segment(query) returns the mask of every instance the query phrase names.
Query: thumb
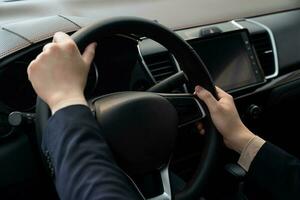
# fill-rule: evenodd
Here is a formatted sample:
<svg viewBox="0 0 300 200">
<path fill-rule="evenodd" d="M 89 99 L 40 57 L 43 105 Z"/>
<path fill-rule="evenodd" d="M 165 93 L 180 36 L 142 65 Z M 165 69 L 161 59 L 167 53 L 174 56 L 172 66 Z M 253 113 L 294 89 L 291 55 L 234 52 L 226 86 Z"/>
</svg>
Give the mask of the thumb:
<svg viewBox="0 0 300 200">
<path fill-rule="evenodd" d="M 211 93 L 202 87 L 198 86 L 195 87 L 195 92 L 198 97 L 205 103 L 210 111 L 211 112 L 216 106 L 218 102 Z"/>
<path fill-rule="evenodd" d="M 95 55 L 95 51 L 97 46 L 97 43 L 95 42 L 90 44 L 89 44 L 86 48 L 82 55 L 82 57 L 85 63 L 89 66 L 90 66 L 92 62 Z"/>
</svg>

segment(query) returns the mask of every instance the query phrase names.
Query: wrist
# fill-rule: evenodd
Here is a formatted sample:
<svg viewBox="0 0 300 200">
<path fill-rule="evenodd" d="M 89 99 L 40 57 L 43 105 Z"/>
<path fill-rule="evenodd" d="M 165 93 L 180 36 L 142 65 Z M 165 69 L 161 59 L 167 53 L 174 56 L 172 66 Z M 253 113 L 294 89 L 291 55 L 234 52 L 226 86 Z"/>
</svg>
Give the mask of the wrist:
<svg viewBox="0 0 300 200">
<path fill-rule="evenodd" d="M 53 114 L 57 111 L 65 107 L 72 105 L 88 105 L 86 100 L 83 94 L 72 94 L 74 95 L 63 96 L 59 98 L 53 98 L 52 101 L 49 101 L 47 102 L 49 106 L 52 113 Z"/>
<path fill-rule="evenodd" d="M 236 134 L 232 134 L 233 137 L 231 138 L 224 139 L 224 141 L 227 147 L 235 151 L 240 154 L 244 148 L 248 143 L 250 141 L 255 137 L 255 134 L 254 134 L 247 128 L 243 126 L 241 129 L 237 130 L 237 132 Z"/>
</svg>

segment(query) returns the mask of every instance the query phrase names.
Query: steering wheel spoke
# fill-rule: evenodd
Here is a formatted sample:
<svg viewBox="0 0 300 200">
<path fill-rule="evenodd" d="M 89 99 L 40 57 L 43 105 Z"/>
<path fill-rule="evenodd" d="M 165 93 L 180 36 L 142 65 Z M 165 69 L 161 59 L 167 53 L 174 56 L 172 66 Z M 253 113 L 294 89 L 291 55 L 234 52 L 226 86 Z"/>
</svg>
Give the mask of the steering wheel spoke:
<svg viewBox="0 0 300 200">
<path fill-rule="evenodd" d="M 206 117 L 206 115 L 205 111 L 203 107 L 199 101 L 194 95 L 190 94 L 158 94 L 160 95 L 167 99 L 175 108 L 178 114 L 179 122 L 178 121 L 178 126 L 179 128 L 193 123 L 202 119 Z"/>
<path fill-rule="evenodd" d="M 169 173 L 169 165 L 167 165 L 167 166 L 160 170 L 160 175 L 162 183 L 163 189 L 163 193 L 155 197 L 150 198 L 147 200 L 171 200 L 172 198 L 171 191 L 171 187 Z"/>
</svg>

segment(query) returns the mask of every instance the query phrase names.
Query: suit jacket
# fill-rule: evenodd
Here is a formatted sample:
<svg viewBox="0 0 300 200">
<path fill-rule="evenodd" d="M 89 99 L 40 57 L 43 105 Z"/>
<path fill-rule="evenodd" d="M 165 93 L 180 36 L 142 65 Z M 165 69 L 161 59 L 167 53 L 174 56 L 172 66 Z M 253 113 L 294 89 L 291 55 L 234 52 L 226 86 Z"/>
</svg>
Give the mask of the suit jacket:
<svg viewBox="0 0 300 200">
<path fill-rule="evenodd" d="M 300 162 L 298 159 L 272 144 L 267 142 L 261 148 L 252 162 L 248 174 L 248 180 L 250 185 L 261 191 L 264 191 L 267 196 L 263 199 L 288 200 L 300 200 Z"/>
<path fill-rule="evenodd" d="M 111 151 L 101 133 L 101 129 L 88 107 L 81 105 L 74 105 L 62 109 L 56 112 L 49 120 L 47 129 L 42 139 L 42 149 L 48 157 L 53 166 L 54 178 L 55 184 L 59 197 L 63 200 L 73 200 L 116 199 L 120 200 L 125 199 L 143 199 L 134 185 L 124 173 L 116 164 Z"/>
</svg>

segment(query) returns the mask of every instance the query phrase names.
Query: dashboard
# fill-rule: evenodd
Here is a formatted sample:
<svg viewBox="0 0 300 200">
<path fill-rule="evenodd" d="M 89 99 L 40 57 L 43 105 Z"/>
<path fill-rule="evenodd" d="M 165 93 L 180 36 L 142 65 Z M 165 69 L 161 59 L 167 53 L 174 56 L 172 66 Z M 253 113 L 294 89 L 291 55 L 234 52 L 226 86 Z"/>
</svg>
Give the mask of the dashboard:
<svg viewBox="0 0 300 200">
<path fill-rule="evenodd" d="M 122 37 L 113 37 L 100 40 L 101 45 L 97 50 L 97 55 L 91 67 L 86 90 L 86 95 L 89 99 L 93 96 L 102 95 L 118 91 L 137 90 L 139 91 L 147 89 L 154 84 L 172 75 L 180 70 L 175 58 L 170 55 L 170 60 L 159 60 L 162 59 L 168 59 L 168 53 L 166 49 L 159 55 L 154 54 L 148 55 L 142 53 L 148 48 L 146 39 L 139 42 Z M 247 29 L 229 31 L 224 33 L 222 31 L 209 33 L 213 29 L 207 29 L 208 33 L 204 35 L 199 34 L 199 38 L 190 39 L 188 41 L 202 59 L 207 66 L 216 84 L 228 91 L 241 90 L 246 87 L 256 85 L 264 82 L 265 78 L 251 41 Z M 13 110 L 28 111 L 34 108 L 36 96 L 27 77 L 27 67 L 31 61 L 40 53 L 41 47 L 50 40 L 46 40 L 26 50 L 28 51 L 11 62 L 1 67 L 0 76 L 0 89 L 5 95 L 1 96 L 1 101 L 8 110 Z"/>
<path fill-rule="evenodd" d="M 176 33 L 186 40 L 196 51 L 207 67 L 216 84 L 236 97 L 249 94 L 266 85 L 272 87 L 272 81 L 281 75 L 292 72 L 300 61 L 300 57 L 293 55 L 296 51 L 290 52 L 286 43 L 277 42 L 285 40 L 292 48 L 296 49 L 300 47 L 299 41 L 291 42 L 287 38 L 292 38 L 300 32 L 298 21 L 289 19 L 298 19 L 300 15 L 299 9 L 291 11 L 252 18 L 227 21 L 219 23 L 176 30 Z M 175 57 L 159 44 L 146 38 L 138 40 L 128 37 L 115 36 L 110 38 L 102 38 L 93 64 L 91 68 L 85 93 L 88 99 L 117 91 L 145 91 L 155 84 L 176 73 L 181 71 Z M 59 16 L 52 16 L 30 20 L 23 22 L 4 25 L 0 32 L 2 38 L 6 38 L 11 42 L 6 42 L 1 46 L 0 63 L 0 103 L 1 127 L 0 134 L 5 135 L 10 126 L 7 119 L 8 115 L 13 111 L 34 112 L 36 96 L 27 78 L 26 70 L 28 65 L 39 53 L 44 45 L 51 41 L 51 37 L 54 32 L 61 30 L 71 34 L 82 26 L 92 23 L 93 20 L 86 18 Z M 48 25 L 53 28 L 48 30 L 40 29 L 33 36 L 28 33 L 22 33 L 22 27 L 29 25 L 45 27 Z M 276 21 L 287 21 L 295 28 L 288 33 L 284 28 L 278 26 Z M 193 88 L 186 84 L 172 92 L 192 92 Z"/>
<path fill-rule="evenodd" d="M 213 79 L 217 85 L 236 96 L 240 96 L 256 89 L 264 84 L 277 77 L 279 73 L 279 67 L 277 49 L 273 32 L 265 25 L 260 22 L 258 17 L 258 20 L 254 19 L 236 20 L 205 26 L 196 27 L 175 31 L 181 36 L 194 48 L 207 67 Z M 99 41 L 100 45 L 97 50 L 95 59 L 91 67 L 85 92 L 88 99 L 98 96 L 119 91 L 145 91 L 155 84 L 176 73 L 181 70 L 174 56 L 166 49 L 159 44 L 146 38 L 140 40 L 136 40 L 129 37 L 125 37 L 115 36 L 116 37 L 103 38 Z M 0 91 L 2 91 L 0 99 L 0 109 L 2 118 L 1 125 L 1 134 L 5 135 L 8 129 L 9 125 L 6 119 L 11 112 L 15 111 L 30 112 L 34 112 L 36 96 L 30 83 L 27 78 L 26 69 L 30 62 L 38 55 L 42 48 L 41 47 L 52 40 L 45 38 L 44 40 L 40 39 L 33 45 L 24 48 L 24 51 L 16 53 L 6 57 L 0 64 Z M 32 22 L 38 25 L 41 21 L 51 23 L 65 18 L 55 16 L 46 19 Z M 187 85 L 181 87 L 172 92 L 192 92 L 192 88 Z M 300 11 L 290 11 L 291 15 L 298 15 Z M 9 30 L 13 30 L 20 25 L 17 24 Z M 52 26 L 62 26 L 60 24 Z M 69 31 L 69 35 L 74 31 Z M 281 14 L 276 15 L 284 15 L 287 13 Z"/>
</svg>

